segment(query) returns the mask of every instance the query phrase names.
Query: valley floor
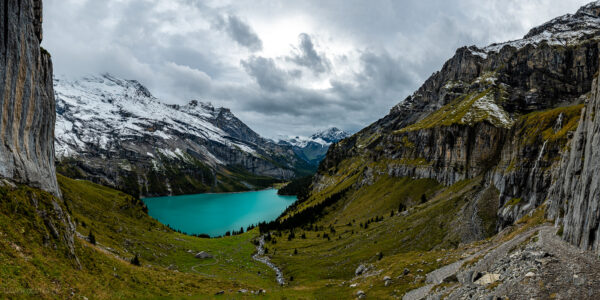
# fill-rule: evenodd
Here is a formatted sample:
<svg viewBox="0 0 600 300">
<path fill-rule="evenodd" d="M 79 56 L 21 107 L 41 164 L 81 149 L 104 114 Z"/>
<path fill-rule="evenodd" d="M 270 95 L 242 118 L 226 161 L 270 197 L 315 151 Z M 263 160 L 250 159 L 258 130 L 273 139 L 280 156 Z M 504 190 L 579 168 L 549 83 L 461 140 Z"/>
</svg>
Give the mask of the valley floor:
<svg viewBox="0 0 600 300">
<path fill-rule="evenodd" d="M 489 295 L 513 299 L 592 299 L 600 297 L 600 261 L 592 255 L 566 244 L 556 234 L 557 229 L 545 220 L 543 207 L 492 237 L 478 241 L 463 243 L 453 230 L 455 216 L 464 212 L 465 197 L 477 186 L 477 179 L 446 188 L 427 180 L 384 180 L 385 190 L 398 192 L 378 195 L 368 188 L 347 195 L 313 223 L 293 231 L 272 231 L 265 235 L 264 253 L 283 273 L 285 286 L 278 285 L 274 270 L 253 258 L 259 238 L 258 228 L 237 236 L 214 239 L 204 239 L 176 233 L 146 215 L 142 202 L 121 192 L 80 180 L 74 180 L 60 176 L 59 180 L 64 200 L 59 205 L 69 212 L 76 227 L 74 246 L 75 259 L 68 254 L 68 249 L 51 232 L 41 212 L 50 210 L 52 196 L 24 186 L 0 188 L 2 199 L 0 208 L 0 293 L 2 298 L 83 299 L 204 299 L 208 298 L 327 299 L 351 299 L 364 295 L 369 299 L 420 299 L 427 296 L 454 299 L 486 299 Z M 417 202 L 399 213 L 397 199 L 418 199 L 423 193 L 428 200 L 424 203 Z M 199 259 L 194 257 L 200 250 L 212 254 L 215 258 Z M 364 207 L 367 198 L 377 199 L 381 206 Z M 129 263 L 135 254 L 140 257 L 141 267 Z M 95 246 L 89 240 L 90 231 L 95 237 Z M 253 294 L 263 290 L 260 296 Z"/>
</svg>

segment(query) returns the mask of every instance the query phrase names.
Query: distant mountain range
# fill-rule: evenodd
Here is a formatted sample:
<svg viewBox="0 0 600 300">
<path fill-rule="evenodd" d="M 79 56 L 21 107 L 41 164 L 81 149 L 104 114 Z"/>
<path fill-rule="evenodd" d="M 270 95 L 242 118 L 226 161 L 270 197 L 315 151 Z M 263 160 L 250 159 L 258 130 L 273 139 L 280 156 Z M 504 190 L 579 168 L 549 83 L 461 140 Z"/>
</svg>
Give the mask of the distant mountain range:
<svg viewBox="0 0 600 300">
<path fill-rule="evenodd" d="M 156 195 L 179 194 L 213 191 L 234 191 L 260 188 L 277 180 L 286 180 L 313 172 L 315 166 L 296 154 L 295 148 L 289 145 L 276 143 L 259 135 L 241 121 L 227 109 L 194 100 L 185 105 L 167 105 L 152 95 L 148 89 L 135 80 L 124 80 L 108 74 L 74 79 L 58 77 L 54 78 L 57 118 L 55 136 L 55 148 L 59 171 L 73 177 L 87 179 L 142 195 Z"/>
<path fill-rule="evenodd" d="M 285 146 L 291 146 L 296 154 L 297 155 L 312 165 L 317 166 L 327 153 L 330 145 L 350 136 L 350 134 L 337 128 L 332 128 L 320 131 L 308 137 L 302 136 L 281 136 L 277 138 L 277 144 Z"/>
</svg>

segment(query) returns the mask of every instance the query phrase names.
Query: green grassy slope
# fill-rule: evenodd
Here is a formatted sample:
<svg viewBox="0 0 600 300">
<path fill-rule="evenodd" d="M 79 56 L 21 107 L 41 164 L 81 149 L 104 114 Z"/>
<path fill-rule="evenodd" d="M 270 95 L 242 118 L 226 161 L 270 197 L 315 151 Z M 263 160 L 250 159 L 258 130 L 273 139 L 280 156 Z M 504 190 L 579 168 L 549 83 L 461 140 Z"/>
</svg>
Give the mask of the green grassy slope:
<svg viewBox="0 0 600 300">
<path fill-rule="evenodd" d="M 431 180 L 398 179 L 381 174 L 376 183 L 349 193 L 332 206 L 326 208 L 326 215 L 313 224 L 294 230 L 295 238 L 288 239 L 290 231 L 272 232 L 273 241 L 266 243 L 272 260 L 283 269 L 289 283 L 284 287 L 277 286 L 274 271 L 250 259 L 255 250 L 252 241 L 258 234 L 257 229 L 238 236 L 215 239 L 202 239 L 176 233 L 146 215 L 142 204 L 125 193 L 87 182 L 58 176 L 65 200 L 58 202 L 65 211 L 69 211 L 81 237 L 75 239 L 75 252 L 80 265 L 73 259 L 60 239 L 52 236 L 37 211 L 51 209 L 53 196 L 25 186 L 14 188 L 0 188 L 0 272 L 1 298 L 81 299 L 85 296 L 90 299 L 181 299 L 207 299 L 211 298 L 244 299 L 257 296 L 236 293 L 239 289 L 268 290 L 265 299 L 341 299 L 353 297 L 357 289 L 363 289 L 372 297 L 379 299 L 400 297 L 407 291 L 424 284 L 424 274 L 459 259 L 464 252 L 480 243 L 460 245 L 460 237 L 454 229 L 461 226 L 456 221 L 468 201 L 479 187 L 479 180 L 464 181 L 450 187 L 444 187 Z M 215 255 L 214 259 L 200 261 L 192 256 L 199 251 L 206 251 Z M 368 276 L 355 276 L 354 271 L 360 263 L 369 266 Z M 89 244 L 84 238 L 92 230 L 98 245 Z M 142 266 L 134 266 L 128 262 L 135 254 L 139 255 Z M 391 276 L 395 279 L 390 286 L 383 286 L 382 276 Z M 217 291 L 225 291 L 225 296 L 214 296 Z M 398 212 L 401 203 L 407 210 Z M 398 278 L 408 268 L 409 274 Z"/>
<path fill-rule="evenodd" d="M 264 289 L 275 295 L 280 288 L 275 281 L 275 273 L 265 266 L 250 259 L 255 249 L 250 241 L 258 235 L 256 231 L 237 236 L 215 239 L 203 239 L 184 235 L 174 232 L 146 215 L 140 203 L 124 193 L 84 181 L 74 180 L 59 176 L 59 180 L 65 201 L 58 201 L 65 211 L 69 211 L 81 235 L 86 236 L 92 231 L 98 244 L 94 246 L 81 237 L 75 239 L 74 250 L 80 265 L 69 254 L 63 241 L 52 236 L 39 214 L 40 210 L 51 211 L 53 197 L 47 193 L 24 186 L 13 189 L 9 187 L 0 188 L 0 292 L 0 298 L 24 298 L 63 299 L 71 297 L 79 299 L 84 296 L 90 299 L 175 298 L 192 296 L 204 298 L 209 297 L 222 290 L 227 294 L 236 295 L 239 289 L 257 290 Z M 206 251 L 214 255 L 214 259 L 202 260 L 194 258 L 194 254 L 200 251 Z M 139 255 L 142 266 L 135 266 L 129 263 L 134 254 Z"/>
<path fill-rule="evenodd" d="M 421 167 L 426 169 L 432 166 L 432 162 L 405 159 L 401 157 L 391 160 L 381 153 L 382 149 L 372 146 L 381 138 L 377 133 L 370 136 L 357 134 L 356 138 L 357 152 L 354 157 L 341 159 L 319 171 L 311 189 L 310 196 L 287 211 L 279 220 L 283 224 L 309 211 L 328 203 L 316 220 L 308 219 L 311 223 L 296 227 L 292 230 L 284 226 L 270 232 L 275 241 L 267 245 L 274 262 L 282 267 L 286 277 L 295 279 L 290 282 L 290 290 L 310 290 L 316 298 L 350 298 L 359 288 L 377 299 L 400 297 L 406 292 L 424 284 L 424 276 L 427 272 L 456 260 L 468 250 L 481 244 L 497 233 L 498 209 L 502 205 L 498 189 L 480 176 L 458 182 L 451 186 L 444 186 L 432 179 L 400 178 L 388 176 L 387 164 L 395 164 Z M 582 106 L 573 105 L 528 114 L 516 117 L 509 130 L 515 135 L 514 152 L 500 159 L 498 170 L 507 173 L 524 168 L 528 164 L 524 157 L 531 144 L 548 142 L 544 158 L 552 164 L 552 157 L 560 157 L 560 150 L 567 146 L 568 135 L 576 126 Z M 460 115 L 440 112 L 405 130 L 419 130 L 428 126 L 446 126 L 457 120 L 464 120 L 464 110 Z M 543 207 L 516 223 L 515 230 L 538 225 L 545 222 Z M 467 96 L 468 104 L 452 103 L 447 109 L 455 107 L 470 107 L 485 94 Z M 360 264 L 372 265 L 372 276 L 356 276 L 355 271 Z M 394 278 L 392 285 L 385 287 L 382 279 L 385 275 Z M 333 195 L 344 195 L 332 204 L 328 201 Z M 410 147 L 405 141 L 399 140 L 397 147 Z M 484 115 L 475 122 L 489 122 Z M 409 269 L 409 275 L 401 276 L 405 270 Z M 276 224 L 264 228 L 277 228 Z"/>
<path fill-rule="evenodd" d="M 288 295 L 298 291 L 310 292 L 312 299 L 351 299 L 359 289 L 365 291 L 370 299 L 388 299 L 401 298 L 406 292 L 424 285 L 426 273 L 463 258 L 464 254 L 480 247 L 489 240 L 462 243 L 466 223 L 472 218 L 479 218 L 487 238 L 496 232 L 490 229 L 490 224 L 496 225 L 495 216 L 486 208 L 491 208 L 495 212 L 497 203 L 489 203 L 490 199 L 498 196 L 494 190 L 486 190 L 481 198 L 481 178 L 463 181 L 449 187 L 444 187 L 431 180 L 402 178 L 393 178 L 382 174 L 373 185 L 349 192 L 339 201 L 326 209 L 324 217 L 309 225 L 294 229 L 292 237 L 290 230 L 269 232 L 273 240 L 267 244 L 269 254 L 277 265 L 281 267 L 289 282 Z M 508 236 L 544 222 L 544 212 L 540 211 L 514 227 Z M 468 212 L 469 203 L 476 203 L 480 209 L 473 217 Z M 359 265 L 368 266 L 369 270 L 358 277 L 355 272 Z M 393 279 L 387 287 L 383 279 L 387 275 Z M 400 203 L 408 208 L 399 213 Z M 425 203 L 420 202 L 424 194 Z M 406 269 L 409 274 L 403 275 Z"/>
</svg>

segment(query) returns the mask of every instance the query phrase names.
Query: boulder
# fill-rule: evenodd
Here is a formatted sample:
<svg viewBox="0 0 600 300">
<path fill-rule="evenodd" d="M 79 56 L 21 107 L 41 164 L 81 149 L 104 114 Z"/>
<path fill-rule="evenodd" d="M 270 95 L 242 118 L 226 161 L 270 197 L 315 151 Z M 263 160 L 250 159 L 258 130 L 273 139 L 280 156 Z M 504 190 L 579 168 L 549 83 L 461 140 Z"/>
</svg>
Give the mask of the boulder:
<svg viewBox="0 0 600 300">
<path fill-rule="evenodd" d="M 384 283 L 384 286 L 388 287 L 387 286 L 391 285 L 392 281 L 391 277 L 389 276 L 385 276 L 383 279 Z"/>
<path fill-rule="evenodd" d="M 574 275 L 573 278 L 573 283 L 577 286 L 583 286 L 581 285 L 585 284 L 585 278 L 579 275 Z"/>
<path fill-rule="evenodd" d="M 482 277 L 477 280 L 476 279 L 475 284 L 481 285 L 484 286 L 491 284 L 499 280 L 500 278 L 500 274 L 496 274 L 488 273 L 481 276 Z"/>
<path fill-rule="evenodd" d="M 369 267 L 366 265 L 362 264 L 360 265 L 359 265 L 355 271 L 355 275 L 357 276 L 361 275 L 369 270 Z"/>
<path fill-rule="evenodd" d="M 529 272 L 525 274 L 525 277 L 531 278 L 536 276 L 537 275 L 533 272 Z"/>
<path fill-rule="evenodd" d="M 202 259 L 207 259 L 212 258 L 214 257 L 210 254 L 204 251 L 202 251 L 198 253 L 195 256 L 195 258 Z"/>
</svg>

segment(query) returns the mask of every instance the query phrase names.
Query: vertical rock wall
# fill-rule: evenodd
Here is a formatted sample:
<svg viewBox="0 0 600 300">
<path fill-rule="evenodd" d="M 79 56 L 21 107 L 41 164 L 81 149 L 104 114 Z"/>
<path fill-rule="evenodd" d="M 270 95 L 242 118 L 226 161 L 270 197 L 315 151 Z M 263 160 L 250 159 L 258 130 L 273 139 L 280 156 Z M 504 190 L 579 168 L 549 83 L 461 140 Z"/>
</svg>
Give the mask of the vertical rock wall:
<svg viewBox="0 0 600 300">
<path fill-rule="evenodd" d="M 597 78 L 593 84 L 591 95 L 582 113 L 579 124 L 570 145 L 570 150 L 566 152 L 562 159 L 560 168 L 554 171 L 554 184 L 551 189 L 549 199 L 549 212 L 550 216 L 562 222 L 563 230 L 563 239 L 581 248 L 594 251 L 600 254 L 600 161 L 600 86 Z"/>
<path fill-rule="evenodd" d="M 55 173 L 54 160 L 54 139 L 55 105 L 52 80 L 52 66 L 50 55 L 40 47 L 42 36 L 42 0 L 0 0 L 0 92 L 0 176 L 44 190 L 60 196 Z"/>
</svg>

